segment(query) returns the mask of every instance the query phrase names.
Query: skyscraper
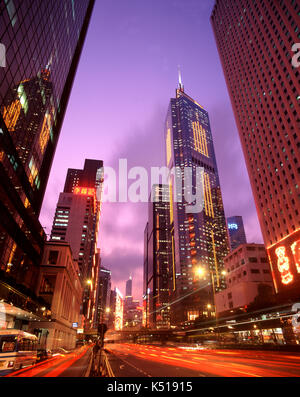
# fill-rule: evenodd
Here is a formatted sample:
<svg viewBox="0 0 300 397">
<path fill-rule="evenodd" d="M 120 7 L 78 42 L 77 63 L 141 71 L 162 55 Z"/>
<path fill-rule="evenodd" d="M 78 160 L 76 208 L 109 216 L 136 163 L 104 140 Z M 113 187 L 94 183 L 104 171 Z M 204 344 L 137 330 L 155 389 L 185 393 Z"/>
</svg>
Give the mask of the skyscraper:
<svg viewBox="0 0 300 397">
<path fill-rule="evenodd" d="M 10 292 L 12 303 L 24 301 L 24 306 L 29 299 L 21 298 L 20 291 L 27 296 L 34 291 L 45 239 L 45 235 L 38 219 L 51 166 L 72 86 L 94 4 L 93 0 L 72 1 L 64 0 L 58 2 L 54 0 L 45 1 L 11 0 L 0 2 L 0 41 L 6 50 L 6 63 L 0 69 L 0 214 L 1 221 L 0 230 L 0 258 L 1 280 L 5 281 L 5 285 L 13 283 L 15 293 Z"/>
<path fill-rule="evenodd" d="M 175 296 L 181 300 L 172 311 L 175 315 L 174 319 L 175 323 L 192 321 L 206 313 L 207 293 L 199 284 L 206 280 L 213 287 L 208 287 L 211 293 L 216 292 L 225 287 L 223 272 L 223 259 L 228 252 L 228 239 L 219 179 L 213 144 L 213 140 L 207 111 L 193 99 L 186 94 L 180 78 L 179 86 L 176 92 L 176 97 L 171 99 L 167 115 L 165 131 L 167 168 L 171 171 L 175 166 L 177 178 L 171 179 L 171 207 L 172 243 L 174 255 L 173 260 L 174 265 L 173 274 Z M 186 193 L 195 191 L 202 188 L 203 209 L 196 212 L 189 208 Z M 190 181 L 186 177 L 185 171 L 188 167 L 194 173 Z M 176 179 L 178 180 L 178 172 L 182 185 L 179 192 L 175 187 Z M 203 272 L 203 280 L 199 280 L 198 273 L 200 267 Z M 180 201 L 177 196 L 178 191 L 183 199 Z M 179 275 L 175 281 L 175 274 Z M 203 293 L 203 299 L 199 296 Z"/>
<path fill-rule="evenodd" d="M 93 266 L 94 256 L 96 251 L 98 236 L 98 228 L 101 210 L 101 200 L 103 176 L 103 160 L 98 160 L 86 159 L 84 165 L 84 169 L 68 169 L 64 189 L 64 193 L 77 193 L 81 191 L 80 187 L 88 190 L 86 192 L 94 190 L 95 196 L 94 205 L 95 203 L 94 213 L 92 223 L 89 227 L 90 239 L 90 246 L 89 259 L 87 265 L 87 270 L 90 275 Z"/>
<path fill-rule="evenodd" d="M 144 270 L 144 294 L 147 325 L 153 328 L 168 328 L 170 325 L 170 309 L 169 305 L 172 297 L 173 265 L 172 260 L 172 243 L 170 229 L 170 191 L 168 185 L 160 184 L 153 185 L 151 195 L 149 199 L 148 216 L 148 221 L 146 230 L 144 260 L 146 264 Z"/>
<path fill-rule="evenodd" d="M 233 216 L 227 218 L 227 225 L 229 236 L 230 247 L 231 251 L 232 251 L 242 244 L 246 244 L 247 243 L 246 238 L 243 221 L 243 218 L 240 216 Z"/>
<path fill-rule="evenodd" d="M 97 249 L 99 220 L 100 219 L 101 197 L 103 162 L 99 160 L 86 160 L 85 165 L 83 170 L 68 169 L 64 192 L 60 194 L 55 213 L 51 235 L 51 240 L 56 241 L 66 241 L 70 244 L 74 258 L 78 263 L 80 271 L 80 275 L 84 289 L 83 304 L 82 313 L 85 314 L 89 324 L 92 328 L 96 328 L 99 318 L 98 314 L 97 301 L 99 284 L 98 280 L 100 261 L 100 255 Z"/>
<path fill-rule="evenodd" d="M 132 278 L 130 275 L 130 278 L 126 281 L 126 285 L 125 300 L 128 297 L 132 297 Z"/>
<path fill-rule="evenodd" d="M 299 187 L 300 179 L 299 150 L 300 144 L 299 125 L 299 69 L 292 63 L 292 45 L 299 41 L 299 20 L 300 4 L 296 1 L 281 1 L 269 0 L 249 1 L 217 0 L 211 16 L 211 20 L 239 133 L 265 244 L 270 257 L 276 292 L 295 288 L 299 290 L 300 280 L 300 270 L 297 266 L 298 251 L 293 250 L 300 240 L 300 220 Z M 280 270 L 284 262 L 292 277 L 285 279 Z"/>
<path fill-rule="evenodd" d="M 98 308 L 97 306 L 98 314 L 98 322 L 101 323 L 108 323 L 109 315 L 110 304 L 111 284 L 111 271 L 102 266 L 101 266 L 99 270 L 99 279 L 98 277 L 99 283 L 99 294 L 97 302 Z"/>
</svg>

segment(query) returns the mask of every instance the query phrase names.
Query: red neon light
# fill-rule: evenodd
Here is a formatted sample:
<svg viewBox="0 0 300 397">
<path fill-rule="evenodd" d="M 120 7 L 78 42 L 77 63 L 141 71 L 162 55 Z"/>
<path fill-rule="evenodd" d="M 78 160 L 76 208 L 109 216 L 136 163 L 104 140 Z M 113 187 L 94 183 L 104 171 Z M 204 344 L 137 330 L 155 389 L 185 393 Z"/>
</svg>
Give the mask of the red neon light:
<svg viewBox="0 0 300 397">
<path fill-rule="evenodd" d="M 295 263 L 297 270 L 298 273 L 300 273 L 300 240 L 297 241 L 296 241 L 291 245 L 291 249 L 293 254 Z"/>
<path fill-rule="evenodd" d="M 95 194 L 95 188 L 78 187 L 75 188 L 73 193 L 77 195 L 81 195 L 94 196 Z"/>
<path fill-rule="evenodd" d="M 289 259 L 286 255 L 286 248 L 283 246 L 279 246 L 275 251 L 276 254 L 278 258 L 277 265 L 278 269 L 281 274 L 281 279 L 282 283 L 286 285 L 293 281 L 294 276 L 290 273 Z"/>
</svg>

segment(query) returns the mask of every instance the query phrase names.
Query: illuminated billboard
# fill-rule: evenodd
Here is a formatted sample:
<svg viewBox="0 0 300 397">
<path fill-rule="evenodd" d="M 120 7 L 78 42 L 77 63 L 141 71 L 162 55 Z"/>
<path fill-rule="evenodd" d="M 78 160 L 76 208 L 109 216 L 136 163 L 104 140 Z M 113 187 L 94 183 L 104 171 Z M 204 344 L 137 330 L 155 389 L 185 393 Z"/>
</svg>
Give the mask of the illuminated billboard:
<svg viewBox="0 0 300 397">
<path fill-rule="evenodd" d="M 283 239 L 277 243 L 271 246 L 267 249 L 271 265 L 273 278 L 276 292 L 280 292 L 288 289 L 293 287 L 300 286 L 300 229 L 293 233 Z"/>
<path fill-rule="evenodd" d="M 95 188 L 79 187 L 75 187 L 74 190 L 74 194 L 78 195 L 82 195 L 93 196 L 95 195 Z"/>
<path fill-rule="evenodd" d="M 115 324 L 115 330 L 118 331 L 122 330 L 123 326 L 123 297 L 118 288 L 115 288 L 116 295 L 115 296 L 116 301 L 115 302 L 115 321 L 114 326 Z"/>
</svg>

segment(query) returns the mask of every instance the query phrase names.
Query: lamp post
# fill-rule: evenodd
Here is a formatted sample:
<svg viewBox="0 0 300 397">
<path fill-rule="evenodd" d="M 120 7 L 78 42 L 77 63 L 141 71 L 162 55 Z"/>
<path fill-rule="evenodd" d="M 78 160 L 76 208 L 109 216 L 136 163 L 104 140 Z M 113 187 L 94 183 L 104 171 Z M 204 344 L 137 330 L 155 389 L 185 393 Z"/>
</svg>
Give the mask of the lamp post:
<svg viewBox="0 0 300 397">
<path fill-rule="evenodd" d="M 213 301 L 215 313 L 216 326 L 217 332 L 217 339 L 219 342 L 219 333 L 218 320 L 216 304 L 215 289 L 214 275 L 212 271 L 209 268 L 209 272 L 211 280 L 212 285 L 213 297 Z M 196 270 L 196 274 L 199 278 L 199 279 L 205 276 L 206 271 L 204 268 L 200 267 L 199 266 Z M 221 274 L 221 275 L 225 276 L 226 275 L 226 271 L 222 271 Z M 209 303 L 207 306 L 208 309 L 212 307 L 211 306 Z"/>
</svg>

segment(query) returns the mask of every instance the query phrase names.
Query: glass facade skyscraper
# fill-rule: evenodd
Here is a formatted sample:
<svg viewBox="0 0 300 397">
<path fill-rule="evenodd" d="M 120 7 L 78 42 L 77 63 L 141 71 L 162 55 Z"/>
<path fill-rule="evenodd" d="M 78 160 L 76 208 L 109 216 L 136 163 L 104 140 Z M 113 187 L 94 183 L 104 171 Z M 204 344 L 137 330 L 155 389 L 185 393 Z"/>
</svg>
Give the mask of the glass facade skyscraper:
<svg viewBox="0 0 300 397">
<path fill-rule="evenodd" d="M 227 225 L 229 236 L 230 247 L 231 251 L 235 250 L 236 248 L 242 244 L 246 244 L 247 242 L 244 228 L 243 219 L 241 216 L 233 216 L 227 218 Z"/>
<path fill-rule="evenodd" d="M 152 188 L 152 193 L 149 199 L 148 216 L 148 222 L 145 230 L 144 261 L 144 313 L 146 325 L 152 328 L 168 328 L 170 325 L 170 309 L 169 305 L 172 298 L 173 264 L 172 263 L 172 243 L 170 229 L 170 193 L 169 186 L 164 184 L 155 184 Z"/>
<path fill-rule="evenodd" d="M 223 261 L 228 252 L 228 239 L 219 179 L 208 114 L 206 110 L 184 92 L 183 86 L 180 81 L 179 87 L 176 91 L 176 98 L 171 99 L 167 115 L 165 130 L 167 165 L 170 171 L 177 166 L 176 176 L 171 183 L 173 203 L 171 200 L 171 213 L 173 256 L 174 269 L 173 275 L 176 280 L 173 287 L 176 299 L 180 299 L 176 309 L 172 310 L 175 314 L 174 322 L 189 322 L 201 317 L 206 311 L 202 305 L 208 304 L 206 291 L 203 289 L 204 298 L 200 297 L 202 289 L 199 284 L 206 281 L 213 286 L 207 289 L 214 293 L 224 288 Z M 188 203 L 185 199 L 185 191 L 196 192 L 198 178 L 203 192 L 202 199 L 203 209 L 198 212 L 194 213 L 188 207 Z M 187 167 L 193 170 L 193 177 L 189 183 L 184 172 Z M 182 190 L 175 189 L 175 183 L 178 176 L 182 183 Z M 203 280 L 198 278 L 200 267 L 203 272 Z M 201 176 L 197 177 L 198 168 L 202 169 Z M 177 196 L 178 192 L 183 199 L 180 203 Z"/>
<path fill-rule="evenodd" d="M 0 38 L 1 48 L 5 50 L 5 65 L 1 61 L 0 74 L 0 248 L 0 258 L 1 280 L 16 286 L 22 284 L 23 291 L 34 292 L 45 236 L 43 229 L 38 220 L 52 162 L 59 136 L 71 89 L 95 1 L 83 0 L 40 1 L 36 0 L 6 0 L 0 2 Z"/>
</svg>

